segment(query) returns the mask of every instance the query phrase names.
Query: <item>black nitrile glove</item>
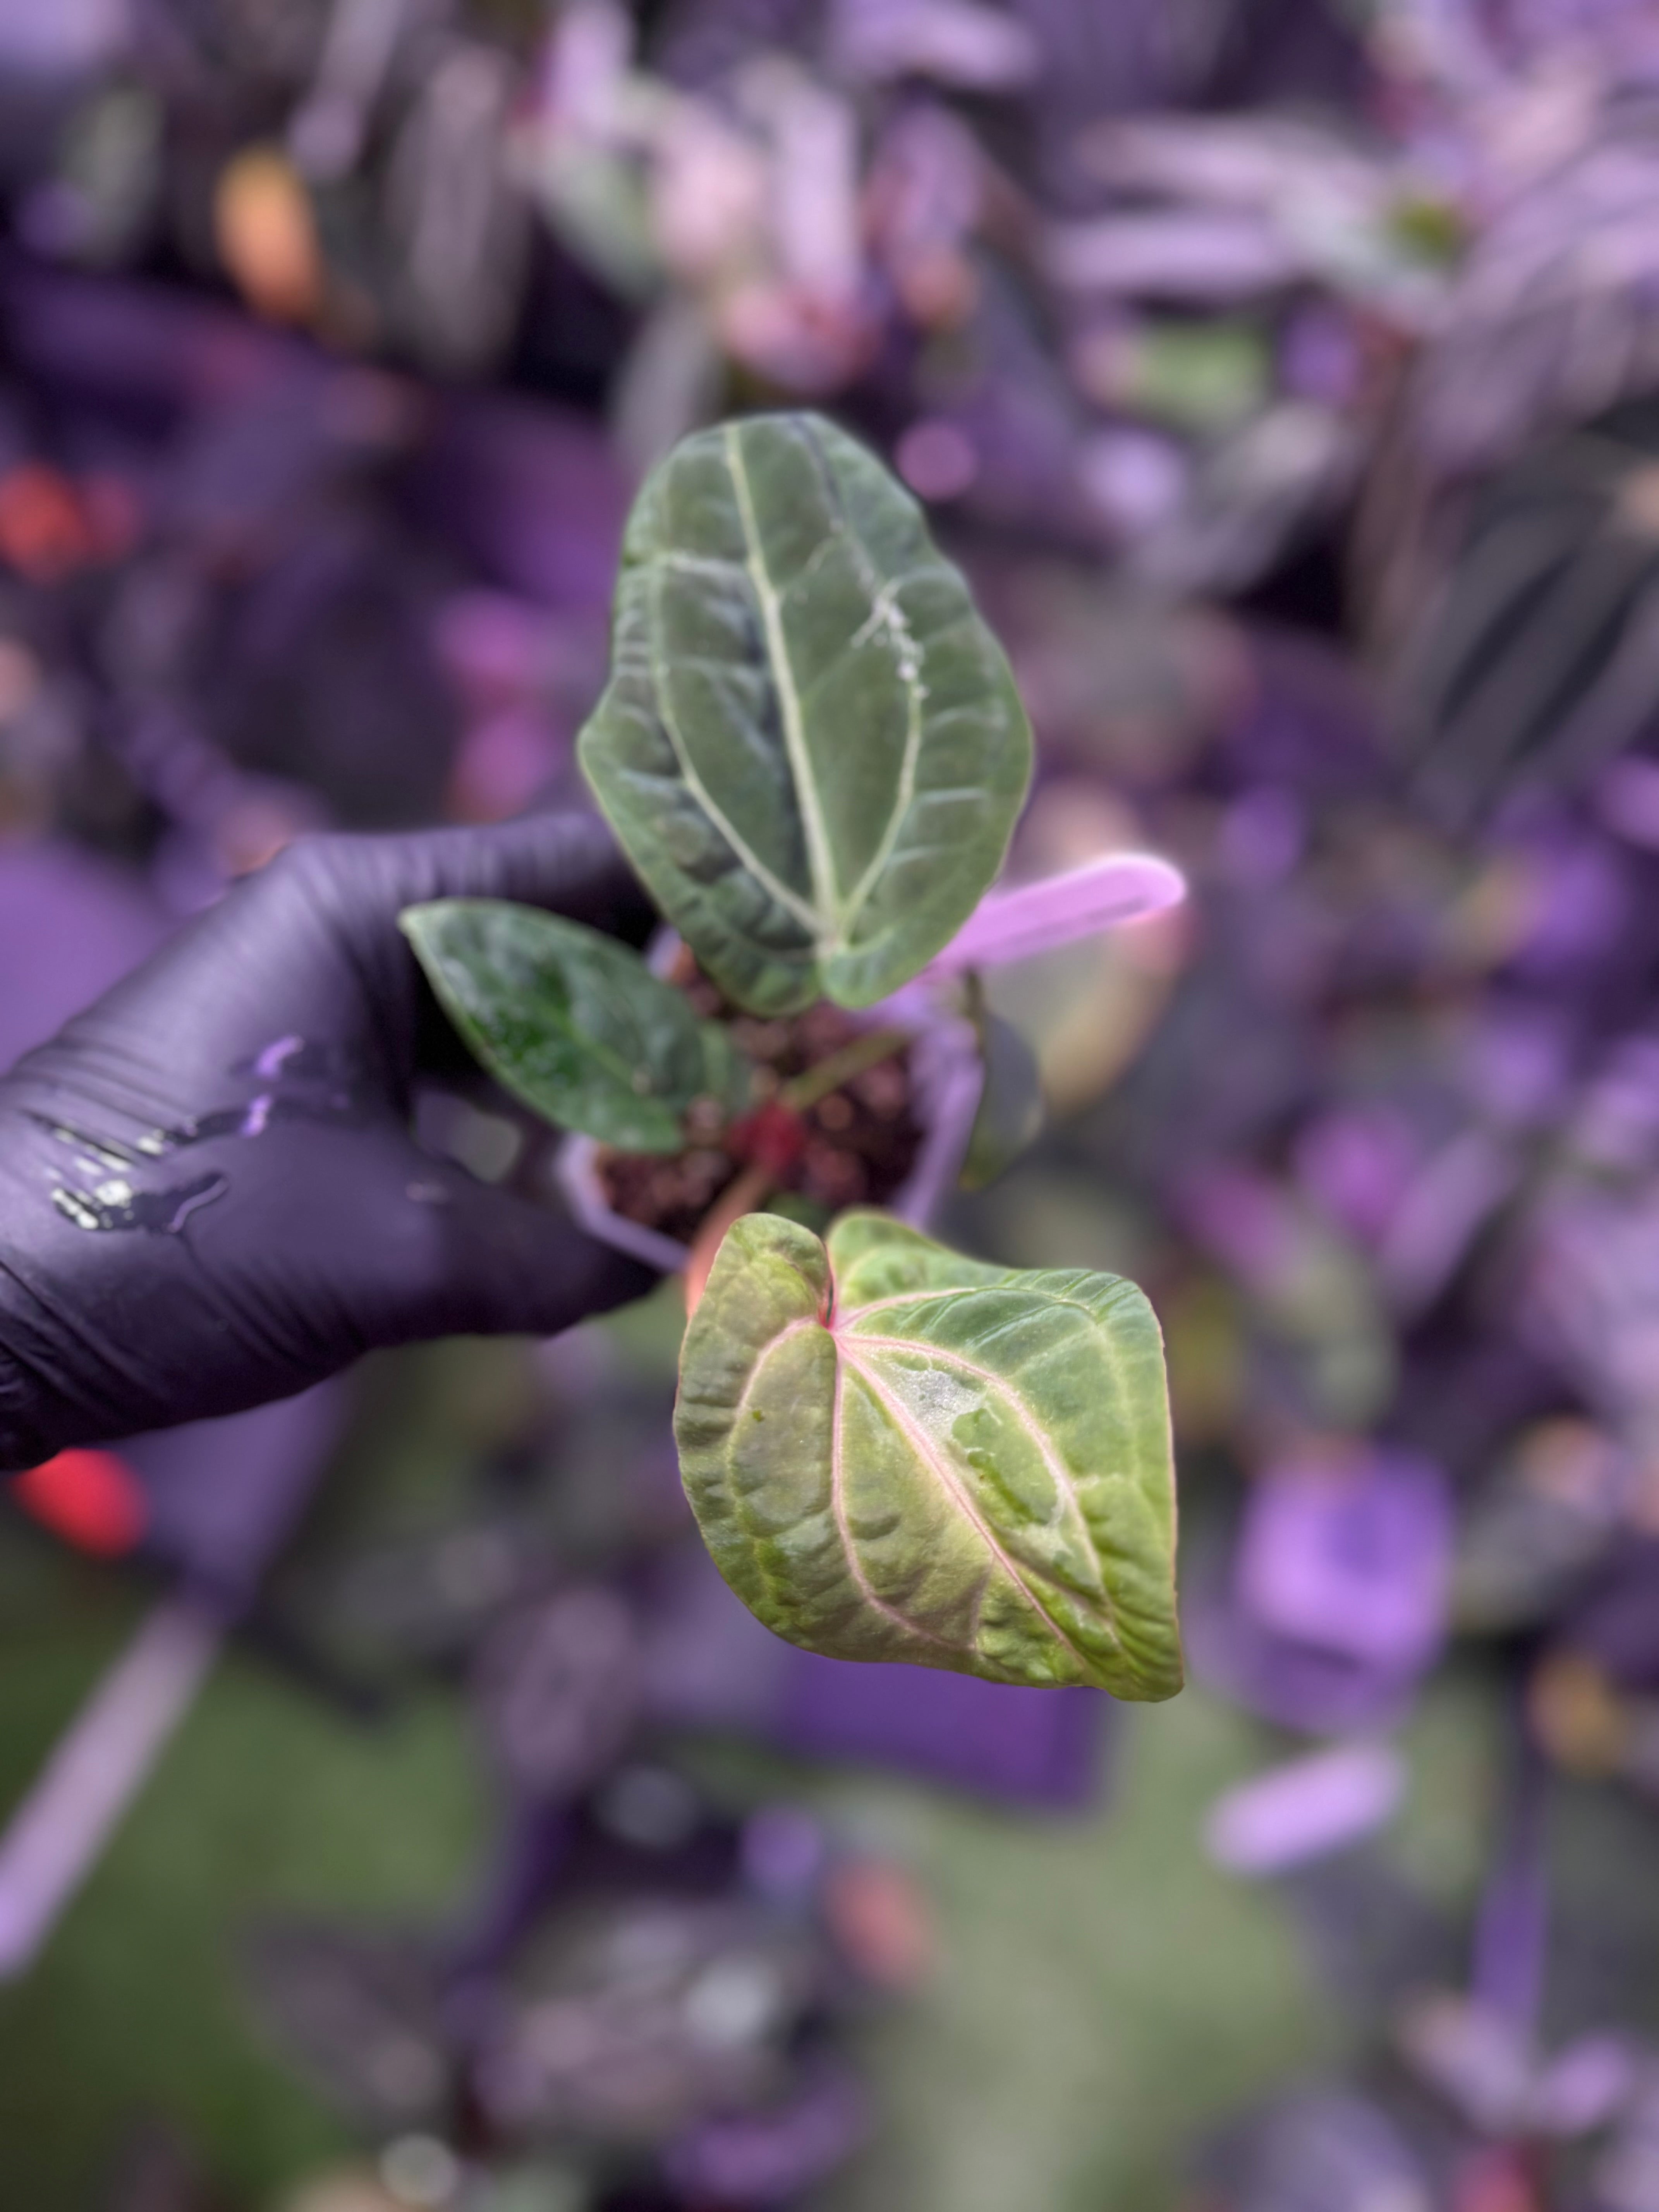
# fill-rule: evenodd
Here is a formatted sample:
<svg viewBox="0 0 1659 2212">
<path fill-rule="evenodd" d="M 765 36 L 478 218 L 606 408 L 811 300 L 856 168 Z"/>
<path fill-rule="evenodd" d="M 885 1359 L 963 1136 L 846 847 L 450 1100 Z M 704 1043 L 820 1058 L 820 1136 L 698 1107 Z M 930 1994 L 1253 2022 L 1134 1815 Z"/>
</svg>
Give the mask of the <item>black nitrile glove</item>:
<svg viewBox="0 0 1659 2212">
<path fill-rule="evenodd" d="M 238 1410 L 301 1390 L 374 1348 L 453 1333 L 552 1333 L 641 1292 L 649 1273 L 531 1201 L 484 1184 L 416 1146 L 408 1122 L 419 1047 L 442 1028 L 396 918 L 404 906 L 444 895 L 511 896 L 638 937 L 645 907 L 601 823 L 575 815 L 406 836 L 307 838 L 248 879 L 0 1082 L 0 1472 L 27 1468 L 64 1448 Z"/>
</svg>

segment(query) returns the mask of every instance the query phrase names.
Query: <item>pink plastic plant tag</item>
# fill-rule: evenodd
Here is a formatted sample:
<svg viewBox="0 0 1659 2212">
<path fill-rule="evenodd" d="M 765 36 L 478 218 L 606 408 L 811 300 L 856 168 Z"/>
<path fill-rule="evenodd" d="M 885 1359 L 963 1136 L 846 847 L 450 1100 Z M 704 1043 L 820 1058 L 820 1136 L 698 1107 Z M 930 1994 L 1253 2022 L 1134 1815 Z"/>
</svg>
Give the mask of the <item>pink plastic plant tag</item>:
<svg viewBox="0 0 1659 2212">
<path fill-rule="evenodd" d="M 958 934 L 931 963 L 921 980 L 933 981 L 971 969 L 1006 964 L 1164 910 L 1185 898 L 1186 881 L 1177 868 L 1153 854 L 1113 854 L 1033 884 L 988 895 Z"/>
</svg>

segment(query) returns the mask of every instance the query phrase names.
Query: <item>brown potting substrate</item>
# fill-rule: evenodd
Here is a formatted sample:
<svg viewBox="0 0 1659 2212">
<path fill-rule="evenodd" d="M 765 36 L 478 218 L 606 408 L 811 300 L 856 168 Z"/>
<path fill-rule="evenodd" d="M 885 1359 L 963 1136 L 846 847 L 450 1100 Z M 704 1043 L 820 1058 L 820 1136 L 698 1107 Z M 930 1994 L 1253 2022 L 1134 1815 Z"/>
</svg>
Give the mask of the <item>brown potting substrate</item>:
<svg viewBox="0 0 1659 2212">
<path fill-rule="evenodd" d="M 915 1165 L 922 1135 L 915 1109 L 908 1054 L 901 1052 L 853 1077 L 804 1112 L 805 1140 L 796 1160 L 779 1173 L 776 1186 L 830 1214 L 853 1205 L 885 1203 L 902 1186 Z M 597 1173 L 607 1201 L 617 1213 L 689 1244 L 708 1210 L 746 1163 L 727 1148 L 713 1103 L 706 1112 L 695 1106 L 689 1119 L 695 1138 L 700 1118 L 707 1136 L 677 1155 L 638 1155 L 601 1147 L 595 1158 Z M 860 1025 L 842 1009 L 824 1001 L 796 1016 L 768 1019 L 735 1012 L 684 953 L 673 977 L 704 1017 L 729 1019 L 733 1038 L 759 1070 L 756 1104 L 844 1047 L 860 1034 Z"/>
</svg>

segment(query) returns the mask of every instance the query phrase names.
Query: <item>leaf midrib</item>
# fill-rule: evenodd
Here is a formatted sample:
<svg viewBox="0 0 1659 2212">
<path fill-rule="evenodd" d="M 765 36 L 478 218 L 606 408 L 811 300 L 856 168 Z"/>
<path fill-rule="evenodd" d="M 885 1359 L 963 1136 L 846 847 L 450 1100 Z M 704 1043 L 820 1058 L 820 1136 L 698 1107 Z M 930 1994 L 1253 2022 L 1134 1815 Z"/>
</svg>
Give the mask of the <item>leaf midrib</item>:
<svg viewBox="0 0 1659 2212">
<path fill-rule="evenodd" d="M 712 824 L 738 860 L 770 896 L 811 934 L 816 946 L 821 935 L 821 916 L 759 857 L 716 801 L 696 767 L 673 708 L 660 650 L 663 562 L 657 560 L 646 573 L 645 589 L 653 603 L 645 624 L 647 664 L 655 706 L 685 785 Z"/>
<path fill-rule="evenodd" d="M 1016 1421 L 1047 1469 L 1059 1495 L 1070 1506 L 1087 1534 L 1088 1523 L 1073 1474 L 1050 1443 L 1028 1401 L 1012 1381 L 995 1370 L 981 1366 L 960 1352 L 928 1339 L 883 1338 L 859 1332 L 854 1340 L 860 1344 L 954 1366 L 1006 1402 Z M 1098 1602 L 1107 1615 L 1111 1633 L 1116 1633 L 1115 1612 L 1103 1576 L 1097 1588 Z"/>
<path fill-rule="evenodd" d="M 759 529 L 738 424 L 727 423 L 723 436 L 745 550 L 745 565 L 760 611 L 779 702 L 782 734 L 805 838 L 821 954 L 830 949 L 837 929 L 839 902 L 832 850 L 805 742 L 800 697 L 783 625 L 780 596 L 771 577 Z"/>
<path fill-rule="evenodd" d="M 1098 1666 L 1082 1651 L 1032 1589 L 1017 1562 L 1010 1556 L 941 1454 L 896 1395 L 884 1388 L 878 1374 L 853 1352 L 847 1340 L 840 1339 L 837 1346 L 848 1364 L 859 1376 L 971 1525 L 975 1528 L 988 1552 L 1005 1571 L 1016 1590 L 1077 1662 L 1089 1681 L 1097 1679 Z"/>
<path fill-rule="evenodd" d="M 842 1346 L 836 1341 L 831 1431 L 830 1496 L 832 1513 L 848 1569 L 864 1601 L 908 1633 L 939 1647 L 970 1657 L 977 1656 L 975 1644 L 957 1644 L 924 1626 L 881 1597 L 869 1580 L 854 1541 L 847 1510 L 842 1437 L 845 1395 Z"/>
</svg>

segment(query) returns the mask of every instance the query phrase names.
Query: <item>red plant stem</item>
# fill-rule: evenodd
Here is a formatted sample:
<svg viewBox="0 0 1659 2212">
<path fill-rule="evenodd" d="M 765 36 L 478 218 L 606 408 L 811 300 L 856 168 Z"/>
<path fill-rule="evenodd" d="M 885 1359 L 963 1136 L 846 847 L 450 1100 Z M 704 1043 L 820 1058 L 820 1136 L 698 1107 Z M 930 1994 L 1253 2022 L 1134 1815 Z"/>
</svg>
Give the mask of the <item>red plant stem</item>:
<svg viewBox="0 0 1659 2212">
<path fill-rule="evenodd" d="M 865 1032 L 781 1088 L 775 1105 L 790 1115 L 799 1115 L 860 1073 L 906 1049 L 914 1040 L 909 1030 L 890 1026 Z M 720 1244 L 736 1219 L 762 1206 L 778 1179 L 776 1164 L 757 1160 L 743 1170 L 724 1192 L 702 1222 L 690 1249 L 684 1281 L 688 1320 L 696 1313 Z"/>
<path fill-rule="evenodd" d="M 773 1169 L 758 1162 L 744 1170 L 724 1191 L 702 1224 L 691 1248 L 684 1274 L 684 1295 L 688 1321 L 695 1315 L 721 1243 L 727 1231 L 740 1217 L 759 1207 L 769 1194 L 775 1179 Z"/>
</svg>

